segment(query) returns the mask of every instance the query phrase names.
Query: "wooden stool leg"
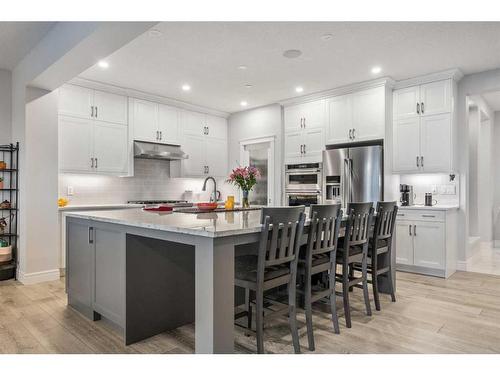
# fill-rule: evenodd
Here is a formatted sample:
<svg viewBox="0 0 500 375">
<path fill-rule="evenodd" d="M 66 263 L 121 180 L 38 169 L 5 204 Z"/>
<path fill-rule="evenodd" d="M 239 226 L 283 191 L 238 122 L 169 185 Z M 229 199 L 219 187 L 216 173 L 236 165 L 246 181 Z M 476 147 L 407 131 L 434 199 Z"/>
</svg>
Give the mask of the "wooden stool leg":
<svg viewBox="0 0 500 375">
<path fill-rule="evenodd" d="M 263 306 L 263 291 L 257 291 L 256 294 L 256 328 L 257 350 L 258 353 L 264 353 L 263 330 L 263 322 L 264 318 L 263 315 L 264 311 Z"/>
<path fill-rule="evenodd" d="M 366 308 L 366 312 L 368 316 L 372 315 L 369 297 L 368 285 L 367 274 L 367 256 L 365 251 L 362 262 L 362 282 L 364 299 Z"/>
<path fill-rule="evenodd" d="M 388 282 L 390 283 L 391 291 L 391 298 L 392 302 L 396 302 L 396 300 L 394 288 L 392 268 L 391 266 L 388 272 Z"/>
<path fill-rule="evenodd" d="M 379 311 L 381 310 L 380 303 L 380 301 L 378 289 L 378 280 L 377 271 L 373 265 L 372 267 L 371 273 L 372 281 L 372 286 L 374 299 L 376 310 Z"/>
<path fill-rule="evenodd" d="M 295 355 L 300 353 L 300 345 L 297 325 L 296 296 L 296 288 L 295 281 L 294 281 L 289 284 L 288 290 L 289 300 L 288 302 L 289 306 L 289 323 Z M 292 275 L 292 280 L 296 279 Z"/>
<path fill-rule="evenodd" d="M 336 265 L 332 266 L 334 267 L 331 271 L 329 277 L 330 299 L 332 318 L 332 320 L 334 328 L 334 332 L 337 334 L 341 333 L 340 332 L 338 316 L 336 304 L 336 279 L 335 275 L 336 271 Z"/>
<path fill-rule="evenodd" d="M 304 304 L 305 311 L 307 330 L 309 350 L 314 352 L 315 348 L 313 331 L 312 316 L 312 303 L 311 301 L 312 295 L 311 287 L 312 289 L 311 280 L 311 275 L 307 272 L 305 283 L 305 306 Z"/>
<path fill-rule="evenodd" d="M 245 306 L 247 313 L 247 328 L 251 330 L 252 326 L 252 314 L 251 295 L 252 291 L 251 290 L 247 288 L 245 291 Z"/>
<path fill-rule="evenodd" d="M 349 270 L 349 277 L 352 279 L 354 276 L 354 268 L 350 266 L 348 266 Z M 353 287 L 351 287 L 353 286 L 349 287 L 349 291 L 351 292 L 353 291 Z"/>
<path fill-rule="evenodd" d="M 342 290 L 343 296 L 344 314 L 347 328 L 351 328 L 352 324 L 351 323 L 350 306 L 349 301 L 349 273 L 348 266 L 344 265 L 343 264 L 342 275 Z"/>
</svg>

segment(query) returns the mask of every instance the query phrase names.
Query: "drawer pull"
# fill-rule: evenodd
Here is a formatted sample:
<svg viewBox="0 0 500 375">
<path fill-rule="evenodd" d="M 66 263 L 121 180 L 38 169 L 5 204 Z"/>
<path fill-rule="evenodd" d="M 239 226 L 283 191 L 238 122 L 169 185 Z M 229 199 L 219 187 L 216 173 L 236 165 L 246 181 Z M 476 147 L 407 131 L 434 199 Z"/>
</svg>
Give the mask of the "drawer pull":
<svg viewBox="0 0 500 375">
<path fill-rule="evenodd" d="M 434 215 L 428 215 L 423 214 L 420 216 L 424 217 L 433 218 L 437 217 Z"/>
<path fill-rule="evenodd" d="M 405 216 L 405 214 L 399 213 L 398 212 L 397 216 Z"/>
</svg>

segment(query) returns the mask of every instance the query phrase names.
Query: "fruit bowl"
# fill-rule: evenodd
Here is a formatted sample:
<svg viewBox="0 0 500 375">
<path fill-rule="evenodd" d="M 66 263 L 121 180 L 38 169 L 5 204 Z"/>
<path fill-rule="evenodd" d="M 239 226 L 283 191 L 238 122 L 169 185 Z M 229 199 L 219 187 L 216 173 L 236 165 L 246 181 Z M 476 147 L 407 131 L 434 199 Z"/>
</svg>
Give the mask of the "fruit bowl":
<svg viewBox="0 0 500 375">
<path fill-rule="evenodd" d="M 215 210 L 218 206 L 218 205 L 215 201 L 214 203 L 210 202 L 211 203 L 197 203 L 198 210 L 199 209 L 205 211 L 211 211 Z"/>
</svg>

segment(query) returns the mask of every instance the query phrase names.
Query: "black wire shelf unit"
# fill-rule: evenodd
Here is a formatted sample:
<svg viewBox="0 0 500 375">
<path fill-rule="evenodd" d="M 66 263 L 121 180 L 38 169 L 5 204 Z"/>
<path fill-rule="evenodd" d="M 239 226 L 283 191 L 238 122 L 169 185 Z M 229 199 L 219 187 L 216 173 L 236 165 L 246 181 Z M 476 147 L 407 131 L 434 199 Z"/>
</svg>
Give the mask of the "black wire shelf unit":
<svg viewBox="0 0 500 375">
<path fill-rule="evenodd" d="M 16 271 L 18 263 L 18 184 L 19 178 L 18 174 L 19 156 L 19 143 L 14 144 L 0 145 L 0 178 L 2 181 L 0 184 L 0 220 L 4 220 L 6 227 L 0 227 L 0 239 L 6 241 L 8 246 L 12 246 L 12 259 L 9 261 L 0 261 L 0 280 L 6 280 L 16 278 Z"/>
</svg>

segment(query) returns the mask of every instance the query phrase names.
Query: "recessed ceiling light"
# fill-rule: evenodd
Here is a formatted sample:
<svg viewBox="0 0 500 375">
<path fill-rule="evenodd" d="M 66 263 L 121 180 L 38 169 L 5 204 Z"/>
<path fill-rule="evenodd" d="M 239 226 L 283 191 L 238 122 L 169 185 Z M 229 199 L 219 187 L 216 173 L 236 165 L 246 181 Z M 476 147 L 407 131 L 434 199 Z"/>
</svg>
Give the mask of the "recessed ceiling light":
<svg viewBox="0 0 500 375">
<path fill-rule="evenodd" d="M 239 68 L 237 69 L 242 70 L 246 70 L 248 67 L 245 65 L 241 65 L 237 67 Z"/>
<path fill-rule="evenodd" d="M 333 35 L 329 33 L 325 33 L 327 34 L 323 34 L 321 37 L 322 40 L 325 41 L 331 40 L 333 37 Z"/>
<path fill-rule="evenodd" d="M 241 101 L 240 104 L 241 106 L 246 107 L 248 103 L 245 101 Z"/>
<path fill-rule="evenodd" d="M 295 88 L 295 91 L 298 93 L 302 93 L 303 91 L 303 87 L 299 86 Z"/>
<path fill-rule="evenodd" d="M 371 71 L 373 74 L 377 74 L 381 72 L 382 69 L 380 68 L 382 67 L 376 66 L 372 68 Z"/>
<path fill-rule="evenodd" d="M 189 91 L 191 90 L 191 86 L 188 84 L 183 84 L 182 86 L 182 90 L 185 91 Z"/>
<path fill-rule="evenodd" d="M 249 89 L 253 87 L 253 85 L 251 84 L 245 84 L 245 88 L 248 88 Z"/>
<path fill-rule="evenodd" d="M 100 61 L 99 61 L 97 65 L 101 68 L 104 69 L 110 68 L 109 67 L 109 63 L 106 61 L 102 60 Z"/>
<path fill-rule="evenodd" d="M 150 30 L 149 31 L 149 36 L 152 37 L 158 37 L 162 35 L 162 32 L 160 30 L 156 29 L 152 29 Z"/>
<path fill-rule="evenodd" d="M 291 49 L 283 52 L 283 56 L 287 58 L 295 58 L 299 57 L 302 53 L 300 50 L 292 49 Z"/>
</svg>

